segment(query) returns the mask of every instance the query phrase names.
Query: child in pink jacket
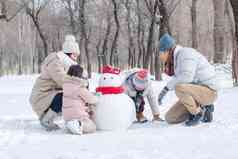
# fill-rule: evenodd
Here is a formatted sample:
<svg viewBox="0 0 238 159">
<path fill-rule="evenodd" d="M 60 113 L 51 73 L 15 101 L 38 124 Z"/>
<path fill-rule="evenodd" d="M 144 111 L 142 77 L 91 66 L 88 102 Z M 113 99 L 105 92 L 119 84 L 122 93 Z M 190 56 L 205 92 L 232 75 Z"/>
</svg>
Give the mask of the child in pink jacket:
<svg viewBox="0 0 238 159">
<path fill-rule="evenodd" d="M 72 65 L 69 70 L 67 74 L 69 75 L 64 79 L 63 90 L 63 108 L 62 110 L 66 128 L 70 133 L 80 135 L 84 133 L 92 133 L 96 131 L 96 126 L 92 119 L 93 119 L 92 114 L 92 108 L 90 108 L 90 106 L 95 105 L 97 101 L 97 97 L 90 93 L 88 89 L 87 90 L 88 85 L 88 81 L 83 69 L 80 65 Z"/>
</svg>

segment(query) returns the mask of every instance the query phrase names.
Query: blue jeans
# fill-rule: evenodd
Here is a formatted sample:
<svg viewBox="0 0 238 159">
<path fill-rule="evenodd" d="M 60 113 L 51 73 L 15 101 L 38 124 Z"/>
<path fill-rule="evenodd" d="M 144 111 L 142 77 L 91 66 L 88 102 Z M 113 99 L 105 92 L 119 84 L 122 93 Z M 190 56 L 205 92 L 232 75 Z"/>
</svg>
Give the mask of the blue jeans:
<svg viewBox="0 0 238 159">
<path fill-rule="evenodd" d="M 58 113 L 62 112 L 63 97 L 63 93 L 58 93 L 53 99 L 52 103 L 51 103 L 50 107 L 54 112 Z"/>
</svg>

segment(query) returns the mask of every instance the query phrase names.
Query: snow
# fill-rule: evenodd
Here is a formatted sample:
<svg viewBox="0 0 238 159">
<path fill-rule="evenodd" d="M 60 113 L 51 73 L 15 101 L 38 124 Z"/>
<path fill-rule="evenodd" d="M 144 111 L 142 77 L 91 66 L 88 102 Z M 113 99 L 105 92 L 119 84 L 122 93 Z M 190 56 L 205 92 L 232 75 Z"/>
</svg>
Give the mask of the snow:
<svg viewBox="0 0 238 159">
<path fill-rule="evenodd" d="M 224 89 L 219 92 L 219 97 L 216 103 L 215 119 L 213 123 L 209 124 L 201 124 L 195 127 L 187 128 L 183 124 L 173 125 L 169 125 L 165 123 L 154 123 L 150 122 L 145 124 L 135 124 L 127 131 L 112 132 L 108 131 L 98 131 L 97 133 L 80 136 L 67 134 L 65 129 L 52 132 L 45 131 L 39 124 L 37 118 L 32 111 L 28 101 L 29 95 L 34 81 L 37 75 L 32 76 L 11 76 L 0 78 L 0 99 L 1 103 L 0 118 L 0 159 L 94 159 L 148 159 L 204 159 L 238 159 L 238 154 L 237 150 L 238 144 L 238 110 L 237 106 L 238 88 L 232 88 Z M 164 104 L 160 108 L 163 115 L 176 100 L 174 93 L 170 92 L 166 98 Z M 153 87 L 158 94 L 166 82 L 153 82 Z M 90 84 L 92 90 L 95 88 L 98 81 L 98 76 L 94 74 Z M 151 119 L 151 114 L 147 104 L 146 111 L 147 117 Z"/>
</svg>

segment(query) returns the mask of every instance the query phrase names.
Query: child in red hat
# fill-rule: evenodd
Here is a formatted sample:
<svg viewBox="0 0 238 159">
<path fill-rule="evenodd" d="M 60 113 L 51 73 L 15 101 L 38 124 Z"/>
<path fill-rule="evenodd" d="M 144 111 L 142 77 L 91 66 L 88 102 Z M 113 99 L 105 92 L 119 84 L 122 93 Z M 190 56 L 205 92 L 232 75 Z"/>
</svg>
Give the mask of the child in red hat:
<svg viewBox="0 0 238 159">
<path fill-rule="evenodd" d="M 153 114 L 153 120 L 156 121 L 162 121 L 160 117 L 160 114 L 156 97 L 154 92 L 152 88 L 151 79 L 150 81 L 148 70 L 144 69 L 142 69 L 134 71 L 127 76 L 125 81 L 124 82 L 125 93 L 129 95 L 133 100 L 135 103 L 136 109 L 136 113 L 137 121 L 141 123 L 147 122 L 148 121 L 146 117 L 145 117 L 143 113 L 145 104 L 144 98 L 147 98 L 151 109 Z"/>
</svg>

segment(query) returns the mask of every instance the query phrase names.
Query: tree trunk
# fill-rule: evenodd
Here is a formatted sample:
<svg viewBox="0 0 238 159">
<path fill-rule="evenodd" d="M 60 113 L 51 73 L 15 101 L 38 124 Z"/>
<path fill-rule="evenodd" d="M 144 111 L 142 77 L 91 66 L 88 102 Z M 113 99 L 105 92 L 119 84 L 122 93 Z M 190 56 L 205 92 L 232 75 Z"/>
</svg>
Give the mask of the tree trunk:
<svg viewBox="0 0 238 159">
<path fill-rule="evenodd" d="M 98 73 L 101 73 L 102 61 L 101 63 L 102 59 L 101 57 L 102 55 L 101 56 L 100 51 L 101 39 L 99 39 L 97 44 L 96 47 L 97 56 L 98 64 Z"/>
<path fill-rule="evenodd" d="M 214 59 L 214 63 L 225 63 L 225 45 L 224 47 L 225 41 L 225 34 L 224 30 L 225 24 L 225 13 L 224 15 L 225 7 L 225 1 L 227 0 L 213 0 L 214 6 L 215 15 L 214 28 L 214 42 L 215 52 Z"/>
<path fill-rule="evenodd" d="M 191 14 L 192 24 L 192 47 L 196 49 L 198 48 L 198 44 L 197 33 L 197 4 L 198 0 L 192 0 Z"/>
<path fill-rule="evenodd" d="M 155 79 L 157 80 L 161 80 L 161 74 L 162 70 L 161 66 L 161 61 L 159 59 L 159 40 L 162 35 L 166 33 L 172 34 L 171 33 L 169 23 L 169 17 L 167 9 L 163 0 L 160 0 L 159 7 L 159 12 L 161 17 L 159 23 L 160 24 L 156 23 L 160 26 L 159 29 L 159 33 L 155 34 L 157 35 L 156 39 L 155 48 L 156 46 L 155 51 L 155 63 L 154 61 L 155 67 Z"/>
<path fill-rule="evenodd" d="M 160 4 L 159 2 L 159 12 L 161 17 L 160 20 L 159 24 L 160 26 L 160 31 L 159 29 L 160 38 L 163 34 L 167 33 L 171 34 L 171 30 L 169 24 L 169 17 L 167 9 L 165 5 L 164 0 L 159 0 Z"/>
<path fill-rule="evenodd" d="M 135 67 L 134 66 L 134 57 L 135 59 L 134 55 L 135 57 L 134 50 L 135 50 L 134 47 L 133 33 L 132 29 L 131 16 L 131 4 L 130 0 L 127 0 L 125 4 L 125 6 L 127 10 L 127 15 L 126 19 L 127 23 L 128 35 L 128 64 L 129 68 Z"/>
<path fill-rule="evenodd" d="M 236 0 L 230 0 L 233 10 L 233 12 L 235 19 L 235 32 L 234 45 L 233 54 L 232 61 L 233 75 L 234 81 L 237 86 L 238 82 L 238 1 Z"/>
<path fill-rule="evenodd" d="M 3 50 L 4 49 L 0 48 L 0 77 L 4 74 L 3 69 Z"/>
<path fill-rule="evenodd" d="M 136 11 L 138 20 L 137 31 L 137 38 L 138 52 L 139 52 L 138 54 L 137 63 L 137 67 L 139 68 L 141 67 L 141 63 L 143 55 L 142 45 L 141 47 L 141 45 L 143 41 L 141 40 L 142 32 L 142 20 L 140 8 L 140 0 L 136 0 L 136 7 L 137 7 Z"/>
<path fill-rule="evenodd" d="M 112 44 L 110 59 L 110 65 L 114 65 L 114 64 L 118 65 L 118 52 L 117 47 L 119 46 L 117 46 L 119 35 L 120 29 L 120 25 L 118 17 L 118 14 L 119 4 L 117 4 L 116 0 L 112 0 L 112 1 L 114 8 L 113 12 L 114 16 L 114 18 L 116 25 L 116 31 Z"/>
<path fill-rule="evenodd" d="M 30 4 L 25 4 L 26 6 L 26 12 L 30 17 L 37 31 L 37 33 L 38 33 L 43 44 L 43 48 L 44 52 L 43 57 L 42 55 L 38 55 L 41 56 L 43 60 L 46 56 L 47 58 L 48 52 L 48 45 L 46 37 L 46 35 L 44 35 L 42 28 L 40 26 L 39 16 L 42 8 L 40 7 L 37 9 L 35 8 L 36 2 L 32 1 L 33 8 L 31 10 L 28 5 Z"/>
<path fill-rule="evenodd" d="M 103 66 L 107 65 L 108 61 L 107 59 L 108 51 L 108 42 L 111 31 L 111 19 L 110 15 L 107 15 L 107 26 L 106 33 L 102 47 L 102 53 L 101 55 Z"/>
<path fill-rule="evenodd" d="M 157 11 L 159 4 L 159 0 L 155 0 L 154 4 L 153 5 L 153 10 L 151 12 L 151 23 L 149 29 L 149 34 L 147 44 L 147 48 L 145 58 L 145 60 L 143 64 L 143 67 L 148 69 L 150 61 L 151 55 L 152 57 L 153 48 L 154 34 L 156 21 L 157 19 Z"/>
<path fill-rule="evenodd" d="M 91 58 L 89 50 L 89 43 L 90 35 L 89 31 L 90 32 L 89 30 L 88 33 L 87 32 L 85 24 L 86 24 L 85 11 L 85 6 L 86 0 L 81 0 L 79 4 L 80 10 L 80 14 L 79 18 L 80 16 L 81 33 L 82 37 L 84 40 L 84 46 L 87 62 L 87 69 L 89 78 L 91 78 L 92 71 L 91 62 Z"/>
</svg>

